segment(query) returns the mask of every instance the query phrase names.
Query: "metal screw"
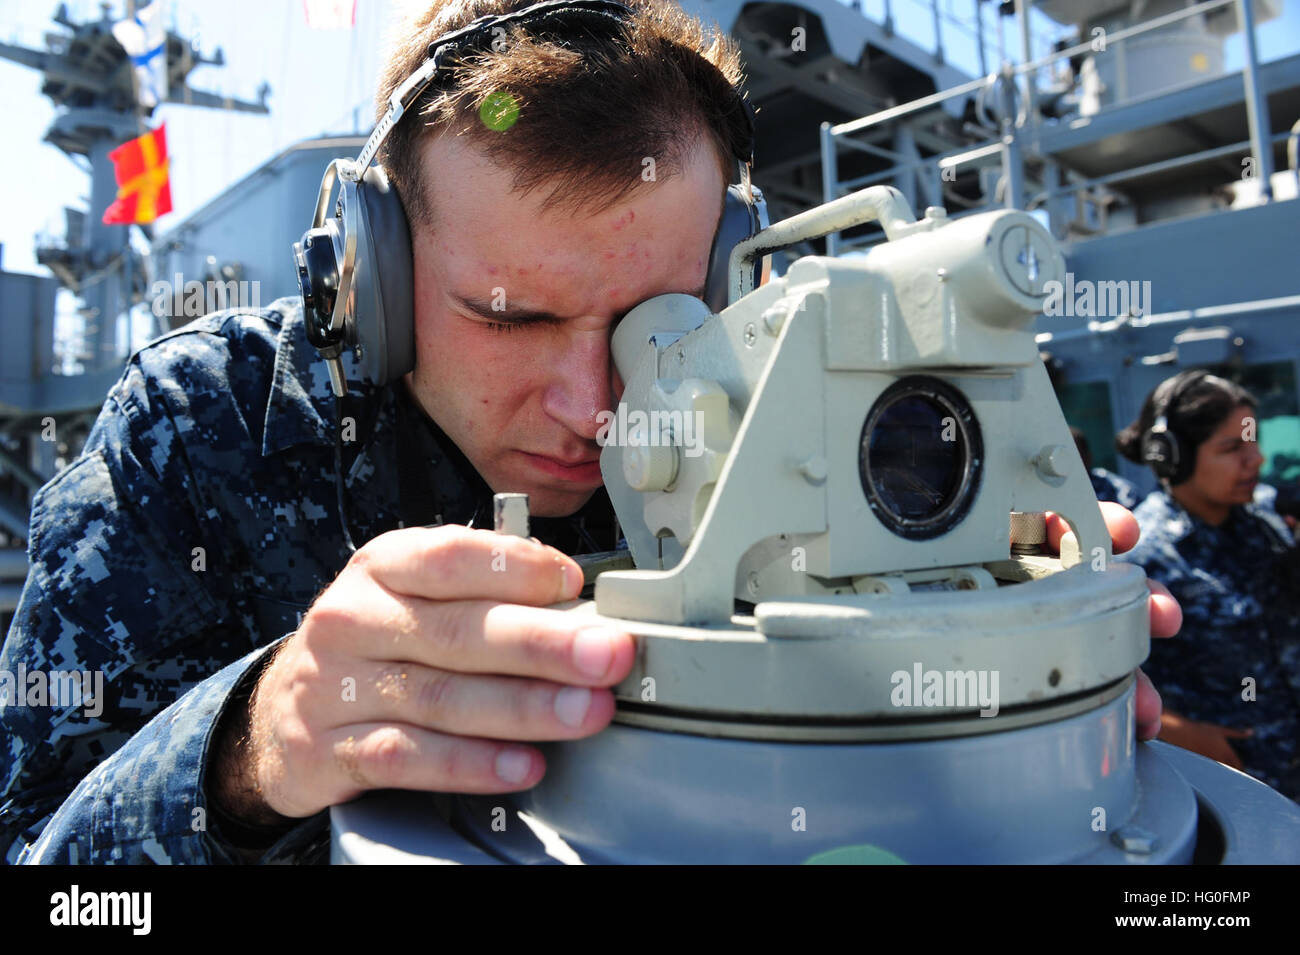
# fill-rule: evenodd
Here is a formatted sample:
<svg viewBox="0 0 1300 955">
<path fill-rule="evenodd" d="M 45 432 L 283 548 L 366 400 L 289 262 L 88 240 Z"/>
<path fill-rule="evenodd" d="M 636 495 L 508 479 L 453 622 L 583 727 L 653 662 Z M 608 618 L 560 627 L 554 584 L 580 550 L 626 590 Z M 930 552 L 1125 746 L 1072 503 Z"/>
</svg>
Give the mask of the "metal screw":
<svg viewBox="0 0 1300 955">
<path fill-rule="evenodd" d="M 746 346 L 751 347 L 755 344 L 757 336 L 756 329 L 754 323 L 747 323 L 744 329 L 743 335 Z"/>
</svg>

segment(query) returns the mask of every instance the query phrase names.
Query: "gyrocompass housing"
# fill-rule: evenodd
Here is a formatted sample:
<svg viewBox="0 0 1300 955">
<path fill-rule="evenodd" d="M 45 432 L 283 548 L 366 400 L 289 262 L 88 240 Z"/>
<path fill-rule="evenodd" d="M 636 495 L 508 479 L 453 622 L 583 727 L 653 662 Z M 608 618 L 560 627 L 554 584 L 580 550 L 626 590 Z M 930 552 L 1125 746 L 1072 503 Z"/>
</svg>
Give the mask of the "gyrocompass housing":
<svg viewBox="0 0 1300 955">
<path fill-rule="evenodd" d="M 638 649 L 630 674 L 617 688 L 614 723 L 594 737 L 544 745 L 548 772 L 536 787 L 512 796 L 452 796 L 446 827 L 424 822 L 422 853 L 438 858 L 538 861 L 739 863 L 892 858 L 913 863 L 1190 862 L 1214 813 L 1197 814 L 1199 800 L 1232 816 L 1236 851 L 1274 858 L 1278 820 L 1296 818 L 1294 806 L 1256 782 L 1177 749 L 1136 742 L 1134 669 L 1149 651 L 1148 589 L 1140 567 L 1111 560 L 1110 538 L 1038 353 L 1029 324 L 1064 262 L 1047 232 L 1030 215 L 1008 210 L 950 220 L 934 207 L 918 223 L 895 190 L 877 186 L 772 226 L 733 252 L 730 305 L 717 315 L 693 296 L 666 295 L 641 304 L 620 322 L 611 349 L 626 389 L 606 434 L 600 466 L 631 552 L 587 558 L 595 599 L 575 602 L 567 612 L 634 633 Z M 881 222 L 888 240 L 858 259 L 800 258 L 783 277 L 751 290 L 757 256 L 867 219 Z M 372 816 L 337 807 L 338 845 L 384 843 L 391 814 Z M 1048 509 L 1070 522 L 1059 557 L 1042 550 Z"/>
</svg>

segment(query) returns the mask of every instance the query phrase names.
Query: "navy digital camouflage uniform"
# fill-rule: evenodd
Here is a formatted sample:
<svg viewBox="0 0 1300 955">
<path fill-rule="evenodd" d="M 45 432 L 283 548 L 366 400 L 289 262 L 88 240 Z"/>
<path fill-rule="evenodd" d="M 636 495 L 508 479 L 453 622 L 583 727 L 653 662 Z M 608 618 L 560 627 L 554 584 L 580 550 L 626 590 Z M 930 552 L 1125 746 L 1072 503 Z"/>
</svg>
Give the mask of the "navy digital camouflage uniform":
<svg viewBox="0 0 1300 955">
<path fill-rule="evenodd" d="M 320 861 L 328 840 L 326 812 L 255 842 L 209 810 L 205 777 L 215 728 L 227 704 L 250 691 L 271 648 L 292 632 L 316 596 L 349 560 L 337 507 L 335 407 L 325 368 L 305 338 L 300 301 L 284 298 L 256 312 L 217 312 L 155 340 L 131 356 L 77 459 L 36 494 L 30 515 L 29 575 L 0 658 L 0 670 L 103 670 L 105 699 L 98 719 L 85 715 L 95 707 L 7 706 L 0 709 L 0 837 L 7 862 L 236 862 L 260 855 L 263 861 Z M 355 421 L 356 439 L 343 446 L 348 524 L 357 546 L 388 529 L 445 522 L 491 526 L 491 491 L 447 437 L 418 409 L 401 383 L 378 389 L 352 382 L 344 414 Z M 573 518 L 532 520 L 533 535 L 571 554 L 613 548 L 617 529 L 603 489 Z M 359 376 L 349 353 L 349 380 Z"/>
<path fill-rule="evenodd" d="M 1139 495 L 1135 485 L 1118 474 L 1099 467 L 1094 467 L 1089 470 L 1089 477 L 1098 501 L 1116 502 L 1132 511 L 1139 504 Z"/>
<path fill-rule="evenodd" d="M 1234 728 L 1254 728 L 1252 738 L 1229 740 L 1250 773 L 1293 799 L 1300 799 L 1300 635 L 1300 602 L 1294 584 L 1297 554 L 1291 530 L 1270 506 L 1275 490 L 1259 484 L 1252 504 L 1233 508 L 1228 519 L 1216 528 L 1188 513 L 1162 488 L 1151 493 L 1134 512 L 1142 534 L 1136 548 L 1118 558 L 1142 565 L 1148 576 L 1166 585 L 1182 607 L 1184 624 L 1174 639 L 1152 641 L 1151 654 L 1144 668 L 1159 691 L 1165 708 L 1188 718 Z M 1245 678 L 1254 679 L 1254 700 L 1243 699 Z"/>
</svg>

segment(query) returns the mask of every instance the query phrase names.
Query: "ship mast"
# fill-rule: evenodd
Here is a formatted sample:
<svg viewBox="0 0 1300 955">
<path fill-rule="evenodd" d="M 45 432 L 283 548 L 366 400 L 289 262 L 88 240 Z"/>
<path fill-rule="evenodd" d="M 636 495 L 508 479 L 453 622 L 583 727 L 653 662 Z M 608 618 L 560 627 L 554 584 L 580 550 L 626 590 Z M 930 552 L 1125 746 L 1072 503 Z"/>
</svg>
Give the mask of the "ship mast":
<svg viewBox="0 0 1300 955">
<path fill-rule="evenodd" d="M 121 364 L 116 344 L 117 318 L 145 296 L 148 289 L 147 265 L 130 245 L 129 227 L 102 224 L 102 215 L 118 194 L 110 151 L 147 131 L 155 107 L 141 105 L 131 61 L 111 30 L 116 20 L 106 2 L 99 20 L 78 23 L 70 17 L 65 3 L 60 5 L 51 20 L 65 31 L 46 32 L 44 50 L 0 42 L 0 56 L 42 72 L 44 80 L 41 91 L 55 104 L 58 113 L 44 137 L 88 171 L 91 181 L 89 210 L 65 209 L 66 233 L 61 239 L 42 239 L 37 248 L 37 260 L 80 299 L 84 328 L 84 369 L 89 373 Z M 168 92 L 165 102 L 266 114 L 269 85 L 261 84 L 258 102 L 249 102 L 190 87 L 189 72 L 201 65 L 225 65 L 220 47 L 210 56 L 202 54 L 195 43 L 169 30 L 164 41 Z M 126 17 L 134 15 L 134 4 L 128 0 Z M 151 227 L 137 226 L 151 239 Z"/>
</svg>

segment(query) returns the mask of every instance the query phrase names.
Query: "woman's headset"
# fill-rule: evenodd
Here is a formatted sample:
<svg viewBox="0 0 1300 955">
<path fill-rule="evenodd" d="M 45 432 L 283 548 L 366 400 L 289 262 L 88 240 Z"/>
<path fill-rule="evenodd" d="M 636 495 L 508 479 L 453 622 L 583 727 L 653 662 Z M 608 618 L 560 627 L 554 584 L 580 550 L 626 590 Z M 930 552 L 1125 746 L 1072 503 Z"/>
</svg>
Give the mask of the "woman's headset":
<svg viewBox="0 0 1300 955">
<path fill-rule="evenodd" d="M 1191 477 L 1195 469 L 1196 449 L 1169 426 L 1168 417 L 1180 398 L 1193 386 L 1213 377 L 1208 371 L 1193 370 L 1181 373 L 1162 385 L 1165 390 L 1163 400 L 1156 398 L 1152 425 L 1142 439 L 1141 450 L 1142 463 L 1149 465 L 1157 476 L 1173 485 L 1182 483 Z"/>
<path fill-rule="evenodd" d="M 431 42 L 424 63 L 399 86 L 356 160 L 334 159 L 324 173 L 311 227 L 293 247 L 308 339 L 327 363 L 334 394 L 341 399 L 348 392 L 341 354 L 352 348 L 365 382 L 378 387 L 398 379 L 415 367 L 411 240 L 407 218 L 382 166 L 371 165 L 391 130 L 429 87 L 448 76 L 450 63 L 476 53 L 486 53 L 502 28 L 524 27 L 533 35 L 559 40 L 587 36 L 620 36 L 633 13 L 629 8 L 612 0 L 547 0 L 510 13 L 482 17 Z M 738 107 L 745 116 L 747 135 L 737 152 L 738 182 L 728 187 L 723 215 L 711 252 L 705 300 L 714 313 L 727 306 L 728 270 L 731 248 L 768 226 L 763 194 L 748 182 L 753 150 L 753 108 L 736 89 Z M 340 188 L 333 216 L 327 215 L 336 182 Z M 761 282 L 757 265 L 754 286 Z"/>
</svg>

